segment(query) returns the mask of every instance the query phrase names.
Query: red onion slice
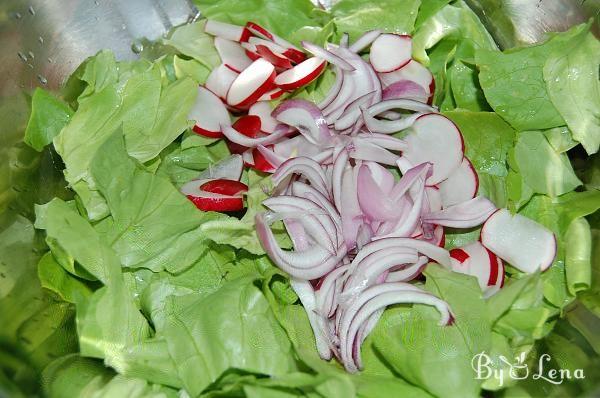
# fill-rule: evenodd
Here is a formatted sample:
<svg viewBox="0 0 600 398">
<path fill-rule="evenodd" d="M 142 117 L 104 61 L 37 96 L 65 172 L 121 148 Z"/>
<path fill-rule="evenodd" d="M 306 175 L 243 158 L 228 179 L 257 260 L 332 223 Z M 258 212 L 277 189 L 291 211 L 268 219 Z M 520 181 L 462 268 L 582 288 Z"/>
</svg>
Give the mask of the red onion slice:
<svg viewBox="0 0 600 398">
<path fill-rule="evenodd" d="M 353 71 L 356 69 L 352 65 L 340 57 L 323 48 L 316 45 L 308 41 L 302 41 L 301 43 L 303 48 L 315 56 L 325 60 L 331 64 L 337 66 L 341 69 L 347 71 Z"/>
<path fill-rule="evenodd" d="M 325 119 L 320 109 L 315 105 L 308 101 L 300 99 L 285 100 L 272 112 L 272 116 L 277 120 L 281 122 L 297 128 L 309 141 L 315 144 L 324 143 L 330 139 L 331 133 L 328 127 Z"/>
<path fill-rule="evenodd" d="M 410 99 L 424 103 L 427 103 L 430 94 L 420 85 L 410 80 L 400 80 L 390 85 L 383 90 L 382 95 L 382 100 L 403 99 Z"/>
<path fill-rule="evenodd" d="M 226 138 L 232 142 L 249 148 L 257 147 L 259 145 L 263 145 L 272 143 L 283 137 L 288 134 L 286 130 L 282 130 L 276 131 L 269 135 L 263 137 L 253 138 L 247 136 L 239 132 L 232 127 L 228 126 L 222 125 L 221 130 Z"/>
<path fill-rule="evenodd" d="M 294 174 L 299 174 L 303 176 L 310 182 L 312 186 L 327 197 L 330 197 L 330 188 L 328 180 L 319 164 L 315 161 L 309 158 L 300 156 L 300 157 L 293 158 L 283 163 L 272 176 L 272 180 L 275 187 L 277 187 L 286 179 Z"/>
<path fill-rule="evenodd" d="M 372 30 L 365 33 L 360 37 L 351 45 L 350 44 L 349 50 L 358 53 L 366 48 L 371 45 L 371 43 L 381 35 L 382 31 L 377 29 L 378 30 Z"/>
<path fill-rule="evenodd" d="M 477 196 L 471 200 L 450 206 L 440 211 L 427 214 L 422 218 L 424 222 L 457 228 L 468 228 L 478 226 L 487 220 L 497 209 L 495 205 L 488 199 L 482 196 Z"/>
</svg>

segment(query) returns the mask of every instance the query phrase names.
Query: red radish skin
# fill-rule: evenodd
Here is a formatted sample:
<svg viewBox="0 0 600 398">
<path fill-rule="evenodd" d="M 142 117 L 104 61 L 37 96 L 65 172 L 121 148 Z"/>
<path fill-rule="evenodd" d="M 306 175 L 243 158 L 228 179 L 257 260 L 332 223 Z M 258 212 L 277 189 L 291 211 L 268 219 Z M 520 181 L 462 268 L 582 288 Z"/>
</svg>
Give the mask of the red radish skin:
<svg viewBox="0 0 600 398">
<path fill-rule="evenodd" d="M 227 95 L 227 103 L 239 109 L 246 109 L 258 100 L 261 96 L 272 88 L 276 75 L 274 66 L 261 58 L 255 61 L 241 73 L 232 84 Z"/>
<path fill-rule="evenodd" d="M 244 115 L 237 120 L 232 126 L 236 130 L 248 137 L 253 138 L 258 138 L 264 135 L 261 130 L 261 120 L 259 116 L 253 115 Z M 236 154 L 241 154 L 245 152 L 248 148 L 242 145 L 227 140 L 227 145 L 231 153 Z"/>
<path fill-rule="evenodd" d="M 253 22 L 247 22 L 246 25 L 246 29 L 247 29 L 253 34 L 257 34 L 260 38 L 261 36 L 272 41 L 274 37 L 268 30 L 257 24 Z"/>
<path fill-rule="evenodd" d="M 294 62 L 294 63 L 298 64 L 306 60 L 306 54 L 303 52 L 299 50 L 292 48 L 287 48 L 282 54 Z"/>
<path fill-rule="evenodd" d="M 494 253 L 487 249 L 486 250 L 487 252 L 489 257 L 490 269 L 490 274 L 488 282 L 488 286 L 492 286 L 496 284 L 498 279 L 499 270 L 498 259 Z"/>
<path fill-rule="evenodd" d="M 283 56 L 276 53 L 266 46 L 262 45 L 257 45 L 256 48 L 258 55 L 271 63 L 275 66 L 281 68 L 288 69 L 293 66 L 288 58 Z"/>
<path fill-rule="evenodd" d="M 208 181 L 200 186 L 200 189 L 209 192 L 225 195 L 229 195 L 233 196 L 248 191 L 248 186 L 245 184 L 238 181 L 225 179 L 218 179 L 216 180 Z"/>
<path fill-rule="evenodd" d="M 275 169 L 275 168 L 272 164 L 268 162 L 264 156 L 257 148 L 253 148 L 252 152 L 254 160 L 254 163 L 253 168 L 263 172 L 267 172 L 272 173 Z"/>
<path fill-rule="evenodd" d="M 194 133 L 209 138 L 214 138 L 216 139 L 224 137 L 221 131 L 213 131 L 205 130 L 196 125 L 194 125 L 192 129 Z"/>
<path fill-rule="evenodd" d="M 244 208 L 243 202 L 243 198 L 231 198 L 209 199 L 191 196 L 191 195 L 186 196 L 199 210 L 206 211 L 227 212 L 238 211 Z"/>
<path fill-rule="evenodd" d="M 323 60 L 316 57 L 313 57 L 278 75 L 275 79 L 275 84 L 280 88 L 287 91 L 292 91 L 310 83 L 318 77 L 324 70 L 326 66 L 326 62 Z"/>
<path fill-rule="evenodd" d="M 261 58 L 261 56 L 255 52 L 251 51 L 252 50 L 245 49 L 245 52 L 248 57 L 253 61 L 255 61 L 260 58 Z"/>
<path fill-rule="evenodd" d="M 374 41 L 371 46 L 370 53 L 370 62 L 376 72 L 383 73 L 388 73 L 399 69 L 405 66 L 411 61 L 412 47 L 412 40 L 410 36 L 406 35 L 399 35 L 391 33 L 379 35 Z"/>
<path fill-rule="evenodd" d="M 268 101 L 280 98 L 280 97 L 286 93 L 288 92 L 279 88 L 275 88 L 275 89 L 269 91 L 264 94 L 259 98 L 258 102 L 263 101 Z"/>
<path fill-rule="evenodd" d="M 457 248 L 456 249 L 452 249 L 450 252 L 450 256 L 455 259 L 461 263 L 464 263 L 470 257 L 463 249 Z"/>
</svg>

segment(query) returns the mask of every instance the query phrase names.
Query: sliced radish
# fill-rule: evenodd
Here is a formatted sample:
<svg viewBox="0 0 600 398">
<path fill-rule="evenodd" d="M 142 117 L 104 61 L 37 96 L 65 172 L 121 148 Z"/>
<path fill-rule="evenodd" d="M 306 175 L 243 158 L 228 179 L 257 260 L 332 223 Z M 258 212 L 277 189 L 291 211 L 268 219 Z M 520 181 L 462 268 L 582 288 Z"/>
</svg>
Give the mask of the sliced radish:
<svg viewBox="0 0 600 398">
<path fill-rule="evenodd" d="M 274 66 L 270 63 L 262 59 L 259 59 L 255 61 L 240 74 L 231 85 L 227 95 L 227 103 L 232 106 L 243 109 L 248 107 L 258 100 L 263 94 L 271 89 L 276 75 Z"/>
<path fill-rule="evenodd" d="M 276 119 L 271 116 L 272 109 L 269 103 L 264 101 L 259 101 L 254 104 L 250 107 L 248 111 L 248 115 L 255 115 L 260 118 L 261 127 L 260 128 L 263 132 L 270 133 L 274 132 L 276 127 L 279 123 Z"/>
<path fill-rule="evenodd" d="M 454 271 L 465 274 L 475 276 L 477 279 L 480 287 L 484 293 L 484 297 L 488 297 L 498 292 L 503 282 L 504 266 L 501 260 L 493 253 L 486 248 L 479 242 L 473 242 L 461 248 L 457 248 L 450 251 L 450 255 L 452 258 L 451 266 Z"/>
<path fill-rule="evenodd" d="M 230 125 L 231 123 L 229 114 L 225 106 L 217 96 L 205 87 L 199 86 L 196 101 L 189 114 L 188 118 L 195 121 L 193 131 L 198 134 L 211 138 L 222 138 L 221 125 Z"/>
<path fill-rule="evenodd" d="M 221 212 L 242 210 L 244 206 L 243 201 L 243 193 L 247 192 L 248 188 L 245 184 L 235 180 L 223 179 L 214 179 L 210 180 L 193 180 L 187 183 L 181 188 L 181 192 L 185 195 L 195 204 L 198 209 L 205 211 L 219 211 Z"/>
<path fill-rule="evenodd" d="M 428 185 L 434 185 L 448 178 L 460 165 L 462 161 L 464 153 L 464 146 L 462 136 L 456 125 L 449 119 L 442 115 L 431 113 L 419 117 L 414 123 L 411 129 L 412 131 L 406 137 L 407 148 L 403 151 L 403 155 L 411 164 L 416 165 L 427 162 L 434 164 L 432 176 L 428 180 Z"/>
<path fill-rule="evenodd" d="M 378 76 L 384 88 L 389 86 L 398 81 L 405 80 L 412 81 L 422 86 L 427 92 L 431 99 L 432 96 L 435 90 L 435 82 L 433 76 L 429 70 L 418 62 L 414 60 L 412 60 L 403 67 L 394 71 L 386 73 L 378 73 Z"/>
<path fill-rule="evenodd" d="M 213 20 L 207 20 L 206 25 L 205 23 L 204 31 L 209 34 L 215 36 L 225 39 L 237 42 L 242 42 L 247 41 L 251 34 L 246 28 L 239 26 L 221 22 Z"/>
<path fill-rule="evenodd" d="M 244 45 L 248 43 L 241 43 L 243 47 L 245 50 L 245 54 L 253 61 L 257 60 L 258 59 L 262 57 L 257 53 L 256 52 L 256 47 L 254 46 L 246 46 Z M 250 47 L 251 49 L 247 48 Z"/>
<path fill-rule="evenodd" d="M 446 207 L 470 200 L 476 196 L 479 184 L 478 176 L 472 164 L 467 157 L 464 157 L 460 165 L 446 180 L 442 181 L 439 185 L 443 206 Z"/>
<path fill-rule="evenodd" d="M 260 171 L 271 173 L 275 171 L 276 167 L 270 163 L 261 151 L 257 148 L 253 148 L 252 152 L 254 163 L 253 167 Z"/>
<path fill-rule="evenodd" d="M 223 64 L 222 64 L 212 70 L 206 81 L 205 87 L 222 99 L 225 100 L 230 87 L 239 74 L 229 68 Z"/>
<path fill-rule="evenodd" d="M 542 225 L 520 214 L 512 214 L 506 209 L 500 209 L 490 216 L 483 226 L 481 233 L 481 240 L 484 246 L 519 270 L 528 273 L 533 273 L 539 269 L 543 271 L 550 267 L 556 255 L 557 245 L 554 234 Z"/>
<path fill-rule="evenodd" d="M 261 102 L 266 101 L 270 101 L 276 99 L 280 97 L 284 94 L 286 93 L 286 91 L 279 88 L 275 88 L 275 89 L 269 91 L 264 94 L 260 97 L 258 101 Z"/>
<path fill-rule="evenodd" d="M 429 205 L 429 212 L 436 212 L 442 210 L 442 198 L 441 193 L 438 187 L 434 186 L 425 186 L 425 192 L 427 196 L 427 200 Z"/>
<path fill-rule="evenodd" d="M 317 57 L 312 57 L 292 68 L 281 73 L 275 79 L 275 84 L 280 88 L 284 90 L 291 91 L 310 83 L 318 77 L 324 70 L 327 62 Z"/>
<path fill-rule="evenodd" d="M 393 34 L 380 34 L 371 45 L 369 59 L 375 71 L 383 73 L 397 70 L 405 66 L 411 61 L 412 49 L 412 40 L 410 36 Z"/>
<path fill-rule="evenodd" d="M 263 27 L 257 24 L 252 22 L 247 22 L 246 27 L 251 33 L 260 38 L 271 41 L 276 44 L 285 49 L 282 54 L 291 60 L 296 63 L 301 63 L 306 59 L 306 55 L 299 49 L 295 46 L 289 42 L 269 31 Z"/>
<path fill-rule="evenodd" d="M 274 65 L 279 68 L 288 69 L 293 66 L 290 60 L 286 57 L 281 54 L 274 51 L 268 47 L 260 44 L 256 46 L 256 50 L 257 54 Z"/>
<path fill-rule="evenodd" d="M 235 130 L 247 137 L 252 138 L 259 138 L 265 136 L 261 130 L 261 120 L 258 116 L 254 115 L 244 115 L 239 118 L 232 126 Z M 248 147 L 239 144 L 231 141 L 227 139 L 227 145 L 231 153 L 238 154 L 242 154 L 248 150 Z"/>
<path fill-rule="evenodd" d="M 235 72 L 240 73 L 253 62 L 253 61 L 247 56 L 243 47 L 236 42 L 219 37 L 215 37 L 214 43 L 217 51 L 223 63 L 224 64 Z"/>
</svg>

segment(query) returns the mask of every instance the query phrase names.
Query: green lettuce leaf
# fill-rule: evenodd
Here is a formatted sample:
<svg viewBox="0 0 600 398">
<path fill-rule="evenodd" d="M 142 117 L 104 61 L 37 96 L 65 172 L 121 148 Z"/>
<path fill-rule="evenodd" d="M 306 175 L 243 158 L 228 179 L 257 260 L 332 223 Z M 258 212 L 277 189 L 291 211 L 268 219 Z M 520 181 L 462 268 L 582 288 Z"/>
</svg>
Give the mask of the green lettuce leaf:
<svg viewBox="0 0 600 398">
<path fill-rule="evenodd" d="M 290 39 L 290 34 L 305 27 L 320 27 L 319 23 L 313 18 L 313 11 L 315 7 L 309 0 L 281 0 L 277 1 L 265 0 L 248 0 L 241 2 L 234 0 L 193 0 L 204 17 L 243 26 L 249 21 L 257 23 L 286 39 Z"/>
<path fill-rule="evenodd" d="M 63 127 L 68 123 L 73 112 L 67 105 L 43 89 L 37 88 L 32 95 L 31 113 L 25 134 L 24 142 L 39 152 L 47 145 L 51 143 L 54 137 L 58 135 Z"/>
<path fill-rule="evenodd" d="M 596 153 L 600 146 L 600 84 L 598 66 L 600 62 L 600 43 L 593 33 L 580 27 L 571 30 L 572 38 L 565 43 L 566 48 L 556 48 L 548 58 L 543 68 L 543 76 L 547 86 L 549 98 L 566 122 L 570 129 L 575 140 L 581 142 L 588 154 Z"/>
<path fill-rule="evenodd" d="M 266 300 L 260 291 L 253 283 L 254 277 L 244 277 L 226 283 L 218 290 L 206 296 L 192 294 L 184 296 L 173 296 L 168 299 L 166 323 L 164 331 L 170 353 L 174 360 L 180 377 L 189 393 L 195 397 L 220 376 L 222 372 L 232 367 L 261 374 L 278 376 L 293 371 L 296 367 L 291 353 L 291 345 L 284 332 L 277 323 Z"/>
<path fill-rule="evenodd" d="M 460 0 L 450 4 L 446 5 L 434 14 L 424 20 L 416 31 L 413 37 L 413 57 L 418 61 L 427 65 L 429 64 L 429 57 L 426 51 L 432 48 L 437 44 L 444 39 L 462 40 L 467 39 L 471 41 L 475 48 L 488 49 L 496 49 L 497 47 L 492 38 L 473 11 L 466 5 L 464 1 Z"/>
<path fill-rule="evenodd" d="M 155 384 L 139 378 L 134 378 L 117 375 L 98 361 L 88 358 L 84 358 L 78 355 L 70 355 L 55 359 L 44 371 L 43 376 L 45 397 L 52 398 L 70 397 L 89 398 L 127 397 L 136 398 L 177 398 L 179 395 L 176 390 Z"/>
<path fill-rule="evenodd" d="M 213 37 L 204 32 L 204 26 L 207 20 L 200 20 L 200 21 L 178 27 L 171 32 L 168 37 L 162 40 L 163 44 L 173 47 L 183 54 L 190 57 L 204 65 L 206 68 L 213 69 L 222 62 L 216 50 Z"/>
<path fill-rule="evenodd" d="M 466 397 L 478 397 L 481 381 L 475 378 L 470 363 L 475 354 L 488 350 L 491 344 L 491 324 L 485 303 L 481 298 L 481 290 L 473 277 L 451 272 L 431 263 L 424 272 L 427 278 L 426 289 L 448 303 L 455 317 L 453 326 L 439 327 L 439 313 L 433 308 L 422 305 L 414 305 L 411 311 L 402 307 L 388 309 L 370 336 L 377 351 L 398 374 L 410 382 L 425 389 L 436 396 L 445 397 L 457 396 Z"/>
<path fill-rule="evenodd" d="M 576 176 L 566 154 L 560 154 L 555 151 L 548 142 L 542 133 L 538 131 L 527 131 L 519 134 L 514 149 L 514 155 L 517 167 L 524 183 L 530 187 L 534 193 L 541 193 L 553 197 L 559 196 L 568 192 L 572 191 L 582 183 Z"/>
<path fill-rule="evenodd" d="M 122 127 L 130 154 L 143 162 L 154 158 L 188 127 L 187 115 L 196 95 L 195 84 L 191 78 L 179 80 L 163 88 L 159 68 L 154 66 L 148 69 L 130 76 L 123 82 L 113 82 L 99 91 L 79 100 L 79 106 L 69 123 L 54 140 L 54 146 L 66 164 L 65 177 L 81 198 L 90 218 L 95 220 L 100 219 L 107 215 L 107 209 L 103 199 L 95 189 L 95 184 L 89 173 L 90 162 L 103 143 L 117 130 Z"/>
<path fill-rule="evenodd" d="M 366 3 L 361 0 L 342 0 L 334 3 L 330 11 L 336 26 L 338 36 L 347 32 L 350 36 L 350 40 L 355 40 L 367 31 L 375 29 L 382 29 L 387 32 L 406 34 L 412 33 L 420 4 L 421 0 L 407 0 L 402 2 L 398 2 L 393 0 L 382 0 L 375 2 Z"/>
</svg>

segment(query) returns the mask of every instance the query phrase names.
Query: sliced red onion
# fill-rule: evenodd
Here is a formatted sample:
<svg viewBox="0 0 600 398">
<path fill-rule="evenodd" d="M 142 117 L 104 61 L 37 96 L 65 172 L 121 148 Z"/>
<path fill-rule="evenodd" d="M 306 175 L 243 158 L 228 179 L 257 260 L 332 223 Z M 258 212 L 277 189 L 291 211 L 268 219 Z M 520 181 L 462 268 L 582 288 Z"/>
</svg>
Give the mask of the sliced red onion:
<svg viewBox="0 0 600 398">
<path fill-rule="evenodd" d="M 420 256 L 418 261 L 408 266 L 398 270 L 390 272 L 387 276 L 386 282 L 407 282 L 413 279 L 422 273 L 429 260 L 426 256 Z"/>
<path fill-rule="evenodd" d="M 358 202 L 356 186 L 356 177 L 354 174 L 353 169 L 349 168 L 344 170 L 342 177 L 340 198 L 341 197 L 339 210 L 342 221 L 342 228 L 346 247 L 349 251 L 356 246 L 356 239 L 359 227 L 363 222 L 363 216 Z"/>
<path fill-rule="evenodd" d="M 310 42 L 306 41 L 301 42 L 303 48 L 313 55 L 320 58 L 325 60 L 331 64 L 337 66 L 341 69 L 347 71 L 353 71 L 356 69 L 352 65 L 340 57 L 323 48 L 316 45 Z"/>
<path fill-rule="evenodd" d="M 497 209 L 493 203 L 488 199 L 482 196 L 477 196 L 471 200 L 450 206 L 442 210 L 424 215 L 423 220 L 425 222 L 456 228 L 468 228 L 477 226 L 485 222 L 490 215 L 494 213 Z"/>
<path fill-rule="evenodd" d="M 398 217 L 396 203 L 390 200 L 389 191 L 385 192 L 379 184 L 374 179 L 372 171 L 368 166 L 363 164 L 359 170 L 357 182 L 357 190 L 358 200 L 361 210 L 370 220 L 385 221 L 396 219 Z"/>
<path fill-rule="evenodd" d="M 326 96 L 317 106 L 321 109 L 325 108 L 339 95 L 342 84 L 343 86 L 344 75 L 340 67 L 334 67 L 334 72 L 336 75 L 336 79 L 331 87 L 328 92 Z"/>
<path fill-rule="evenodd" d="M 325 276 L 320 288 L 316 293 L 317 307 L 322 310 L 322 314 L 326 314 L 329 318 L 332 314 L 332 308 L 326 305 L 327 298 L 334 293 L 335 282 L 348 270 L 349 265 L 345 265 L 337 268 L 333 270 Z"/>
<path fill-rule="evenodd" d="M 430 94 L 420 85 L 410 80 L 401 80 L 396 82 L 395 82 L 387 87 L 382 91 L 382 100 L 403 99 L 410 99 L 424 103 L 427 103 Z"/>
<path fill-rule="evenodd" d="M 300 156 L 300 157 L 293 158 L 283 163 L 272 176 L 272 180 L 275 187 L 279 186 L 283 181 L 294 174 L 299 174 L 305 177 L 312 185 L 316 189 L 327 197 L 331 197 L 328 180 L 319 164 L 312 159 Z"/>
<path fill-rule="evenodd" d="M 399 157 L 391 152 L 377 145 L 361 139 L 354 139 L 353 142 L 352 149 L 349 150 L 350 158 L 368 161 L 372 161 L 388 165 L 395 165 Z"/>
<path fill-rule="evenodd" d="M 278 168 L 281 164 L 287 160 L 288 159 L 284 157 L 276 154 L 273 150 L 269 149 L 262 145 L 258 145 L 256 148 L 273 167 Z"/>
<path fill-rule="evenodd" d="M 409 115 L 403 116 L 399 119 L 389 121 L 376 119 L 376 118 L 365 113 L 365 110 L 363 110 L 363 117 L 364 123 L 369 131 L 375 133 L 390 134 L 400 132 L 412 126 L 419 117 L 423 115 L 422 113 L 417 113 Z"/>
<path fill-rule="evenodd" d="M 349 44 L 349 35 L 346 31 L 345 33 L 343 33 L 340 39 L 339 46 L 342 47 L 348 48 Z"/>
<path fill-rule="evenodd" d="M 366 48 L 371 45 L 371 43 L 381 35 L 382 31 L 377 29 L 378 30 L 372 30 L 365 33 L 361 36 L 351 45 L 350 44 L 349 50 L 358 53 Z"/>
<path fill-rule="evenodd" d="M 449 252 L 446 250 L 430 243 L 420 240 L 409 238 L 384 238 L 380 239 L 377 239 L 366 245 L 363 248 L 356 256 L 352 263 L 352 267 L 349 271 L 350 273 L 354 272 L 354 267 L 368 255 L 376 251 L 392 247 L 405 247 L 414 249 L 445 267 L 450 267 L 451 264 Z"/>
<path fill-rule="evenodd" d="M 360 117 L 362 112 L 361 107 L 365 105 L 368 106 L 368 104 L 372 102 L 373 96 L 375 95 L 375 91 L 371 91 L 371 92 L 364 94 L 348 104 L 341 115 L 336 120 L 329 117 L 328 116 L 327 120 L 330 125 L 333 124 L 336 130 L 344 130 L 352 127 L 357 121 Z"/>
<path fill-rule="evenodd" d="M 347 331 L 340 340 L 342 358 L 347 371 L 353 373 L 359 370 L 352 358 L 352 351 L 353 345 L 357 343 L 355 340 L 358 328 L 375 312 L 392 304 L 405 303 L 424 304 L 434 306 L 441 314 L 439 325 L 444 326 L 450 323 L 452 316 L 447 304 L 438 298 L 424 291 L 420 292 L 405 290 L 382 293 L 374 297 L 363 305 L 360 309 L 353 314 L 352 322 Z"/>
<path fill-rule="evenodd" d="M 293 278 L 289 281 L 292 287 L 298 296 L 307 313 L 311 327 L 315 336 L 316 344 L 319 355 L 322 359 L 327 360 L 331 359 L 331 350 L 329 349 L 328 334 L 324 326 L 324 321 L 321 316 L 319 316 L 315 310 L 317 309 L 315 294 L 310 282 Z"/>
<path fill-rule="evenodd" d="M 255 223 L 257 232 L 259 239 L 265 250 L 273 262 L 284 271 L 297 278 L 305 280 L 311 280 L 319 278 L 331 271 L 340 260 L 342 256 L 339 257 L 333 256 L 325 249 L 319 246 L 314 246 L 309 249 L 302 251 L 286 251 L 280 248 L 266 220 L 269 216 L 269 213 L 256 214 Z"/>
<path fill-rule="evenodd" d="M 348 164 L 349 156 L 344 147 L 341 150 L 335 158 L 332 171 L 332 191 L 334 203 L 338 210 L 341 210 L 342 190 L 342 179 L 344 172 L 349 165 Z"/>
<path fill-rule="evenodd" d="M 395 137 L 386 134 L 372 133 L 360 133 L 356 136 L 358 140 L 363 140 L 389 150 L 396 151 L 402 151 L 406 149 L 407 145 L 404 141 Z"/>
<path fill-rule="evenodd" d="M 249 148 L 257 147 L 259 145 L 263 145 L 272 143 L 283 137 L 287 134 L 286 130 L 280 130 L 266 136 L 257 138 L 252 138 L 245 135 L 239 132 L 232 127 L 222 125 L 221 130 L 226 138 L 232 142 Z"/>
<path fill-rule="evenodd" d="M 314 103 L 301 99 L 293 99 L 282 102 L 273 112 L 272 115 L 276 120 L 294 127 L 298 129 L 308 140 L 315 144 L 327 142 L 331 138 L 331 133 L 328 127 L 325 119 L 320 109 Z"/>
</svg>

